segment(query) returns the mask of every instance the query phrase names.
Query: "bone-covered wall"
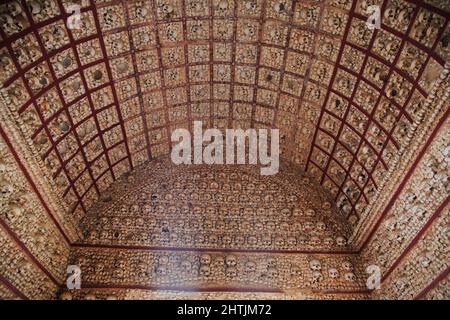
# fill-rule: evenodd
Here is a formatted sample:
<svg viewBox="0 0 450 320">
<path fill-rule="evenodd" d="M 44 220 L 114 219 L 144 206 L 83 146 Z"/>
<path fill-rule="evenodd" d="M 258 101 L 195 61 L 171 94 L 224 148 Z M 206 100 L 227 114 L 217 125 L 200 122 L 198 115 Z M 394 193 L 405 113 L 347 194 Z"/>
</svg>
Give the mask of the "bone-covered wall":
<svg viewBox="0 0 450 320">
<path fill-rule="evenodd" d="M 22 172 L 20 167 L 4 139 L 0 136 L 0 189 L 1 193 L 0 218 L 0 246 L 1 250 L 0 269 L 0 282 L 2 286 L 1 298 L 40 299 L 51 299 L 56 297 L 56 292 L 64 281 L 70 249 L 70 245 L 44 205 L 38 197 L 36 191 L 27 178 Z"/>
<path fill-rule="evenodd" d="M 437 299 L 449 297 L 446 230 L 448 211 L 448 125 L 450 85 L 450 1 L 444 0 L 135 0 L 10 0 L 0 3 L 0 195 L 1 225 L 0 298 L 56 298 L 66 279 L 66 263 L 81 261 L 88 271 L 84 275 L 92 287 L 76 292 L 64 292 L 64 298 L 181 298 L 254 297 L 293 298 L 366 298 Z M 226 177 L 236 176 L 239 181 L 227 180 L 204 171 L 194 185 L 187 182 L 196 173 L 191 170 L 178 171 L 168 164 L 172 131 L 181 127 L 192 130 L 193 122 L 202 120 L 205 128 L 280 128 L 282 166 L 279 177 L 265 180 L 239 169 L 220 169 Z M 236 257 L 245 250 L 255 255 L 256 274 L 243 282 L 248 260 L 227 275 L 226 257 L 234 252 Z M 261 285 L 272 292 L 217 292 L 207 284 L 227 282 L 232 275 L 241 287 Z M 225 261 L 218 278 L 201 263 L 201 255 L 188 255 L 192 247 Z M 365 287 L 366 265 L 380 266 L 383 287 L 370 293 Z M 340 262 L 327 263 L 334 255 L 348 255 L 355 259 L 358 274 L 343 269 Z M 381 29 L 367 27 L 370 5 L 380 6 Z M 180 278 L 169 286 L 161 276 L 167 290 L 153 291 L 160 283 L 158 269 Z M 260 255 L 264 252 L 281 258 L 286 254 L 291 257 L 273 269 Z M 159 269 L 158 261 L 163 253 L 171 253 L 171 264 Z M 285 288 L 284 283 L 293 277 L 304 280 L 295 288 Z M 135 264 L 122 266 L 122 259 L 111 260 L 117 251 Z M 195 295 L 184 287 L 188 285 L 204 288 Z M 348 282 L 357 284 L 352 293 L 345 291 Z M 188 273 L 183 267 L 184 259 L 192 264 Z M 151 270 L 139 271 L 141 264 L 152 266 Z M 80 8 L 79 16 L 73 14 L 73 3 Z M 113 288 L 124 281 L 128 288 Z M 156 176 L 146 175 L 147 169 L 154 170 Z M 230 208 L 228 215 L 216 208 Z M 174 224 L 183 220 L 183 228 Z M 314 254 L 326 254 L 318 260 Z M 95 288 L 107 284 L 110 288 Z"/>
<path fill-rule="evenodd" d="M 371 236 L 362 253 L 362 258 L 367 260 L 366 265 L 376 265 L 380 267 L 383 278 L 381 289 L 374 292 L 375 297 L 395 299 L 412 299 L 425 294 L 424 290 L 431 290 L 439 278 L 445 276 L 449 271 L 448 244 L 449 204 L 448 163 L 450 122 L 447 116 L 442 119 L 432 143 L 427 148 L 424 154 L 411 169 L 412 173 L 406 180 L 399 193 L 380 221 L 379 225 Z"/>
</svg>

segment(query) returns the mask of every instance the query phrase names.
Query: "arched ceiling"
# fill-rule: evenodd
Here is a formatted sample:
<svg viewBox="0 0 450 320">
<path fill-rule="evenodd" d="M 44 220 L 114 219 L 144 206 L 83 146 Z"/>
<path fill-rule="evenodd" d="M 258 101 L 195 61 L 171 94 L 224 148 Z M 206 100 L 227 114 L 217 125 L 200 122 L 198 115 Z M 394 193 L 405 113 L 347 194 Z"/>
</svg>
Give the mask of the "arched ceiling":
<svg viewBox="0 0 450 320">
<path fill-rule="evenodd" d="M 116 1 L 22 0 L 0 4 L 0 43 L 2 100 L 30 145 L 46 166 L 50 178 L 55 181 L 55 193 L 62 195 L 68 211 L 83 212 L 92 205 L 112 182 L 141 163 L 169 153 L 171 130 L 182 127 L 191 128 L 193 120 L 203 120 L 206 126 L 223 128 L 234 127 L 276 127 L 281 129 L 282 156 L 301 165 L 329 189 L 351 223 L 355 223 L 383 179 L 398 151 L 405 147 L 411 124 L 420 122 L 423 113 L 421 108 L 448 58 L 450 30 L 448 26 L 450 5 L 446 0 L 412 1 L 390 0 L 352 1 L 348 0 L 306 1 L 278 0 L 198 0 Z M 372 30 L 366 27 L 367 7 L 372 4 L 381 5 L 382 30 Z M 66 10 L 73 2 L 81 6 L 81 29 L 71 29 L 66 26 L 71 13 Z"/>
<path fill-rule="evenodd" d="M 298 167 L 282 162 L 279 174 L 272 176 L 260 176 L 259 166 L 249 165 L 222 165 L 213 167 L 209 165 L 174 165 L 170 158 L 166 156 L 139 167 L 132 173 L 123 177 L 108 190 L 81 223 L 84 236 L 83 245 L 114 245 L 120 247 L 132 246 L 169 249 L 202 251 L 212 250 L 291 253 L 308 252 L 349 252 L 352 248 L 347 242 L 351 235 L 351 231 L 345 218 L 338 214 L 335 206 L 327 193 L 306 174 L 300 171 Z"/>
</svg>

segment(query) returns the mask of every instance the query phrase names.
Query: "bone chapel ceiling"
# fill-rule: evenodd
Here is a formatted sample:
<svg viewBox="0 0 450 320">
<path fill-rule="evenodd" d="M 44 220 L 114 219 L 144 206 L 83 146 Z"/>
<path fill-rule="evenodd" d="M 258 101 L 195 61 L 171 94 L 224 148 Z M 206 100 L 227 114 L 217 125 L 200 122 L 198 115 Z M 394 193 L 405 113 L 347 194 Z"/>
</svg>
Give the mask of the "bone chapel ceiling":
<svg viewBox="0 0 450 320">
<path fill-rule="evenodd" d="M 19 0 L 0 3 L 0 299 L 109 299 L 449 299 L 448 202 L 450 59 L 450 3 L 446 0 L 81 0 Z M 280 172 L 274 176 L 260 176 L 258 166 L 175 166 L 170 160 L 172 131 L 183 128 L 193 131 L 194 121 L 202 121 L 204 128 L 280 128 Z M 66 265 L 81 266 L 83 290 L 66 290 Z M 367 288 L 367 266 L 377 266 L 381 272 L 381 289 Z M 371 5 L 380 7 L 381 28 L 368 28 Z"/>
</svg>

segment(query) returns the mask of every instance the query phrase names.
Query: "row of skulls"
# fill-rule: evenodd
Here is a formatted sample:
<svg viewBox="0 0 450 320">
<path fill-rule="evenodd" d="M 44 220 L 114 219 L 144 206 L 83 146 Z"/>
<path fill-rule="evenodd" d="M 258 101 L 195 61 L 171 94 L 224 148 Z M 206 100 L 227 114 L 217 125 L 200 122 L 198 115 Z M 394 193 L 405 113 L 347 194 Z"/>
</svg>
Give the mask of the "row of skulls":
<svg viewBox="0 0 450 320">
<path fill-rule="evenodd" d="M 303 255 L 261 254 L 253 253 L 249 254 L 235 253 L 222 254 L 218 253 L 196 253 L 180 251 L 176 253 L 148 252 L 133 251 L 129 252 L 118 251 L 114 253 L 114 249 L 92 249 L 77 248 L 71 258 L 71 262 L 80 266 L 83 282 L 93 285 L 98 285 L 103 283 L 114 284 L 148 284 L 185 285 L 191 283 L 214 283 L 224 285 L 232 283 L 243 285 L 262 285 L 270 287 L 278 287 L 289 288 L 313 286 L 320 289 L 331 288 L 356 288 L 361 285 L 360 271 L 353 258 L 349 256 L 330 257 L 325 255 L 319 258 Z"/>
</svg>

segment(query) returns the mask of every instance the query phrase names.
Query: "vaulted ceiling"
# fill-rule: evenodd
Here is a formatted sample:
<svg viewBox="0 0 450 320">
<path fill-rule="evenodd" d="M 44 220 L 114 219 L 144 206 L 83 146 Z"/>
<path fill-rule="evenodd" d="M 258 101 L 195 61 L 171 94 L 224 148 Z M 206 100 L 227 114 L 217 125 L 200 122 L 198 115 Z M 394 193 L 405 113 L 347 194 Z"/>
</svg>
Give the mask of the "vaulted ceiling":
<svg viewBox="0 0 450 320">
<path fill-rule="evenodd" d="M 114 1 L 24 0 L 8 2 L 0 6 L 0 45 L 2 100 L 28 143 L 43 164 L 56 194 L 63 196 L 65 208 L 79 220 L 115 179 L 146 161 L 167 154 L 171 149 L 170 135 L 175 128 L 191 128 L 194 120 L 202 120 L 206 127 L 231 128 L 272 127 L 281 128 L 282 157 L 300 165 L 330 191 L 346 218 L 354 226 L 401 152 L 409 144 L 412 127 L 424 117 L 423 107 L 448 58 L 450 33 L 449 20 L 450 3 L 446 1 L 358 0 L 295 1 L 289 0 L 198 0 Z M 379 5 L 382 13 L 382 29 L 369 29 L 366 24 L 369 5 Z M 81 7 L 80 27 L 70 8 L 75 3 Z"/>
</svg>

